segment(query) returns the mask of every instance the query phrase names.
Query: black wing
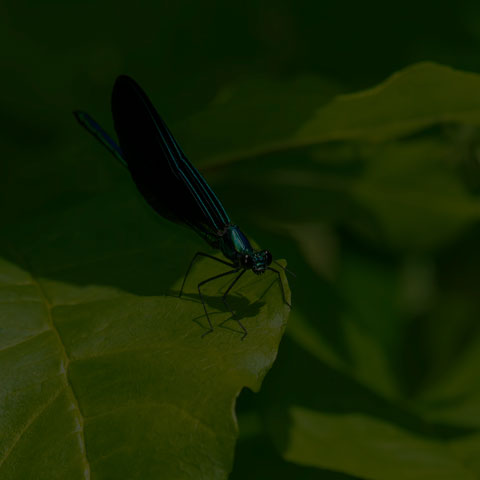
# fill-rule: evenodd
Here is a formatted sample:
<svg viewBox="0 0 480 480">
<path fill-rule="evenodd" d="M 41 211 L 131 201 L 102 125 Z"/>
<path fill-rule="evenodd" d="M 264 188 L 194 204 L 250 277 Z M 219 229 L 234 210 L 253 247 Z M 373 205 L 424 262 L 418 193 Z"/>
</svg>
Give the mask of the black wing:
<svg viewBox="0 0 480 480">
<path fill-rule="evenodd" d="M 116 79 L 112 94 L 112 111 L 115 128 L 122 152 L 137 188 L 156 212 L 168 219 L 180 223 L 184 223 L 208 235 L 216 235 L 229 224 L 230 220 L 221 203 L 200 173 L 188 160 L 146 95 L 134 80 L 127 76 L 121 76 Z"/>
</svg>

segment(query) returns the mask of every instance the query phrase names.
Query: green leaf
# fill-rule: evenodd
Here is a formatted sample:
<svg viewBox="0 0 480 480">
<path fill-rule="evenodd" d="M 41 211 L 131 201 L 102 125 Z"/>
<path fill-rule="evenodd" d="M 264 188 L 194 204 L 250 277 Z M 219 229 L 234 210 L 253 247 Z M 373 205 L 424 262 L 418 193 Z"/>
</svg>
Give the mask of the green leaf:
<svg viewBox="0 0 480 480">
<path fill-rule="evenodd" d="M 377 145 L 334 149 L 329 146 L 316 148 L 311 157 L 279 156 L 239 163 L 225 174 L 219 189 L 228 200 L 231 196 L 232 211 L 240 217 L 242 210 L 236 211 L 233 197 L 239 198 L 247 187 L 252 198 L 242 199 L 241 207 L 249 206 L 245 222 L 255 219 L 259 224 L 268 226 L 273 222 L 292 232 L 299 230 L 294 237 L 305 237 L 302 243 L 310 242 L 309 255 L 316 244 L 319 250 L 323 246 L 322 234 L 309 227 L 323 223 L 329 225 L 346 225 L 349 230 L 371 242 L 397 250 L 422 251 L 439 248 L 451 242 L 480 218 L 480 208 L 476 194 L 468 190 L 459 168 L 459 155 L 455 143 L 438 137 L 426 135 L 406 140 L 386 142 Z M 325 264 L 316 268 L 330 269 L 325 260 L 317 259 Z"/>
<path fill-rule="evenodd" d="M 177 132 L 190 155 L 203 159 L 205 165 L 215 165 L 269 153 L 311 146 L 333 141 L 356 141 L 377 142 L 401 137 L 437 124 L 456 123 L 480 125 L 480 75 L 461 71 L 445 66 L 429 62 L 423 62 L 406 67 L 371 89 L 352 94 L 340 95 L 328 101 L 335 90 L 319 77 L 304 77 L 285 83 L 249 80 L 223 89 L 208 108 L 178 125 Z"/>
<path fill-rule="evenodd" d="M 472 335 L 468 344 L 463 346 L 463 350 L 459 352 L 440 378 L 422 392 L 417 401 L 425 417 L 430 421 L 442 422 L 451 425 L 480 428 L 480 383 L 479 379 L 480 371 L 480 338 L 476 335 Z"/>
<path fill-rule="evenodd" d="M 0 244 L 3 259 L 0 264 L 0 369 L 3 378 L 0 387 L 0 475 L 1 479 L 110 478 L 226 479 L 231 468 L 237 431 L 234 409 L 236 397 L 244 386 L 257 391 L 276 354 L 289 310 L 283 302 L 276 275 L 268 274 L 261 277 L 245 275 L 232 294 L 230 304 L 250 333 L 243 342 L 241 330 L 221 303 L 221 293 L 228 285 L 228 278 L 204 287 L 205 298 L 215 331 L 201 339 L 208 327 L 196 288 L 197 282 L 226 270 L 212 261 L 200 260 L 188 281 L 183 299 L 176 296 L 184 270 L 196 249 L 188 231 L 164 221 L 159 222 L 147 212 L 147 206 L 125 195 L 99 199 L 43 216 L 4 231 Z M 289 290 L 281 275 L 289 299 Z"/>
<path fill-rule="evenodd" d="M 209 106 L 174 126 L 174 132 L 184 146 L 188 155 L 207 166 L 226 163 L 267 152 L 280 150 L 291 147 L 291 140 L 301 125 L 309 121 L 316 109 L 328 102 L 339 89 L 320 76 L 309 75 L 281 81 L 266 77 L 251 77 L 222 88 Z"/>
<path fill-rule="evenodd" d="M 472 470 L 476 475 L 476 479 L 480 474 L 480 435 L 478 434 L 473 434 L 451 442 L 451 447 L 455 454 L 461 459 L 465 466 Z"/>
<path fill-rule="evenodd" d="M 404 430 L 386 422 L 360 414 L 349 414 L 343 415 L 322 413 L 294 406 L 291 410 L 291 424 L 288 442 L 284 455 L 286 459 L 299 464 L 331 469 L 348 473 L 372 480 L 412 480 L 445 479 L 472 480 L 478 477 L 464 464 L 463 460 L 447 442 L 436 441 Z"/>
<path fill-rule="evenodd" d="M 353 94 L 339 96 L 323 108 L 318 110 L 314 118 L 300 129 L 296 137 L 297 141 L 306 144 L 335 140 L 358 140 L 379 141 L 399 137 L 438 123 L 454 122 L 480 125 L 480 75 L 461 71 L 445 66 L 429 62 L 423 62 L 409 66 L 393 75 L 374 88 Z"/>
<path fill-rule="evenodd" d="M 450 241 L 480 217 L 480 208 L 477 197 L 469 193 L 453 163 L 454 155 L 453 146 L 445 142 L 432 139 L 421 139 L 409 141 L 386 143 L 370 152 L 366 165 L 366 171 L 352 186 L 351 193 L 358 202 L 372 211 L 380 227 L 381 235 L 392 245 L 398 248 L 411 248 L 423 250 L 437 247 Z"/>
</svg>

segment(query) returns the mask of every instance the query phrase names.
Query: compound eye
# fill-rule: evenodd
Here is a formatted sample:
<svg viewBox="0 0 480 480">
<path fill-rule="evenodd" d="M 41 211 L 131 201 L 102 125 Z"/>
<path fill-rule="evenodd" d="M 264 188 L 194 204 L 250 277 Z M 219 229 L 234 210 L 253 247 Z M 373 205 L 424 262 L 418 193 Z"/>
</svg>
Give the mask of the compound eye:
<svg viewBox="0 0 480 480">
<path fill-rule="evenodd" d="M 270 265 L 271 264 L 273 259 L 271 253 L 267 250 L 264 251 L 264 256 L 266 264 L 266 265 Z"/>
</svg>

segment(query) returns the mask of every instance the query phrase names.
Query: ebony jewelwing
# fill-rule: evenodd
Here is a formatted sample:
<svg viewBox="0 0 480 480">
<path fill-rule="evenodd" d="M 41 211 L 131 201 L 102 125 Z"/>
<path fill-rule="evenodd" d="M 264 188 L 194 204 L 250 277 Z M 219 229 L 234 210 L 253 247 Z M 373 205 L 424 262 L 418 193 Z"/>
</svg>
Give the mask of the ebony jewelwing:
<svg viewBox="0 0 480 480">
<path fill-rule="evenodd" d="M 186 280 L 193 264 L 199 256 L 206 257 L 231 267 L 231 269 L 202 281 L 197 286 L 210 329 L 203 336 L 213 331 L 213 327 L 204 300 L 201 287 L 211 281 L 228 275 L 237 274 L 223 295 L 222 299 L 225 305 L 244 332 L 242 340 L 247 336 L 247 330 L 240 320 L 236 318 L 227 301 L 227 295 L 245 272 L 249 269 L 256 274 L 263 274 L 267 269 L 278 275 L 283 299 L 288 306 L 279 270 L 270 267 L 273 260 L 269 250 L 254 250 L 249 241 L 237 225 L 233 224 L 220 201 L 198 170 L 188 160 L 143 90 L 132 78 L 124 75 L 118 77 L 113 87 L 111 103 L 114 126 L 120 146 L 85 112 L 75 110 L 74 114 L 79 123 L 98 139 L 130 173 L 138 189 L 153 209 L 164 218 L 187 226 L 193 230 L 212 247 L 221 251 L 229 262 L 203 252 L 197 252 L 191 261 L 185 275 L 179 294 L 181 298 Z M 282 265 L 274 261 L 277 265 L 286 270 Z"/>
</svg>

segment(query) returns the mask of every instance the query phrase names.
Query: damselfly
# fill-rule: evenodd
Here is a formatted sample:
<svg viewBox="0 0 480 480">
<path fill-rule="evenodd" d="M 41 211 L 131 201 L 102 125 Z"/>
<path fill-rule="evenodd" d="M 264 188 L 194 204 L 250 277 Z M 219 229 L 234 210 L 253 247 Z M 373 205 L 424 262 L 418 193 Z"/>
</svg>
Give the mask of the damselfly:
<svg viewBox="0 0 480 480">
<path fill-rule="evenodd" d="M 262 274 L 267 270 L 274 272 L 278 277 L 284 302 L 288 305 L 279 270 L 271 267 L 272 261 L 282 268 L 280 263 L 273 261 L 271 253 L 267 250 L 255 250 L 247 238 L 237 225 L 233 224 L 220 201 L 198 170 L 188 160 L 164 122 L 140 86 L 130 77 L 122 75 L 117 78 L 112 93 L 112 112 L 115 129 L 120 146 L 86 113 L 81 111 L 74 112 L 79 123 L 98 139 L 129 171 L 138 189 L 153 209 L 163 217 L 174 222 L 185 225 L 192 229 L 213 248 L 220 250 L 228 261 L 203 252 L 197 252 L 189 264 L 179 294 L 181 298 L 187 277 L 196 259 L 203 256 L 226 265 L 231 269 L 200 282 L 197 287 L 209 326 L 209 330 L 204 335 L 213 331 L 213 326 L 206 307 L 201 287 L 214 280 L 230 275 L 237 274 L 222 296 L 223 302 L 243 331 L 242 341 L 246 336 L 247 330 L 240 319 L 236 318 L 226 299 L 233 287 L 248 269 L 257 274 Z"/>
</svg>

